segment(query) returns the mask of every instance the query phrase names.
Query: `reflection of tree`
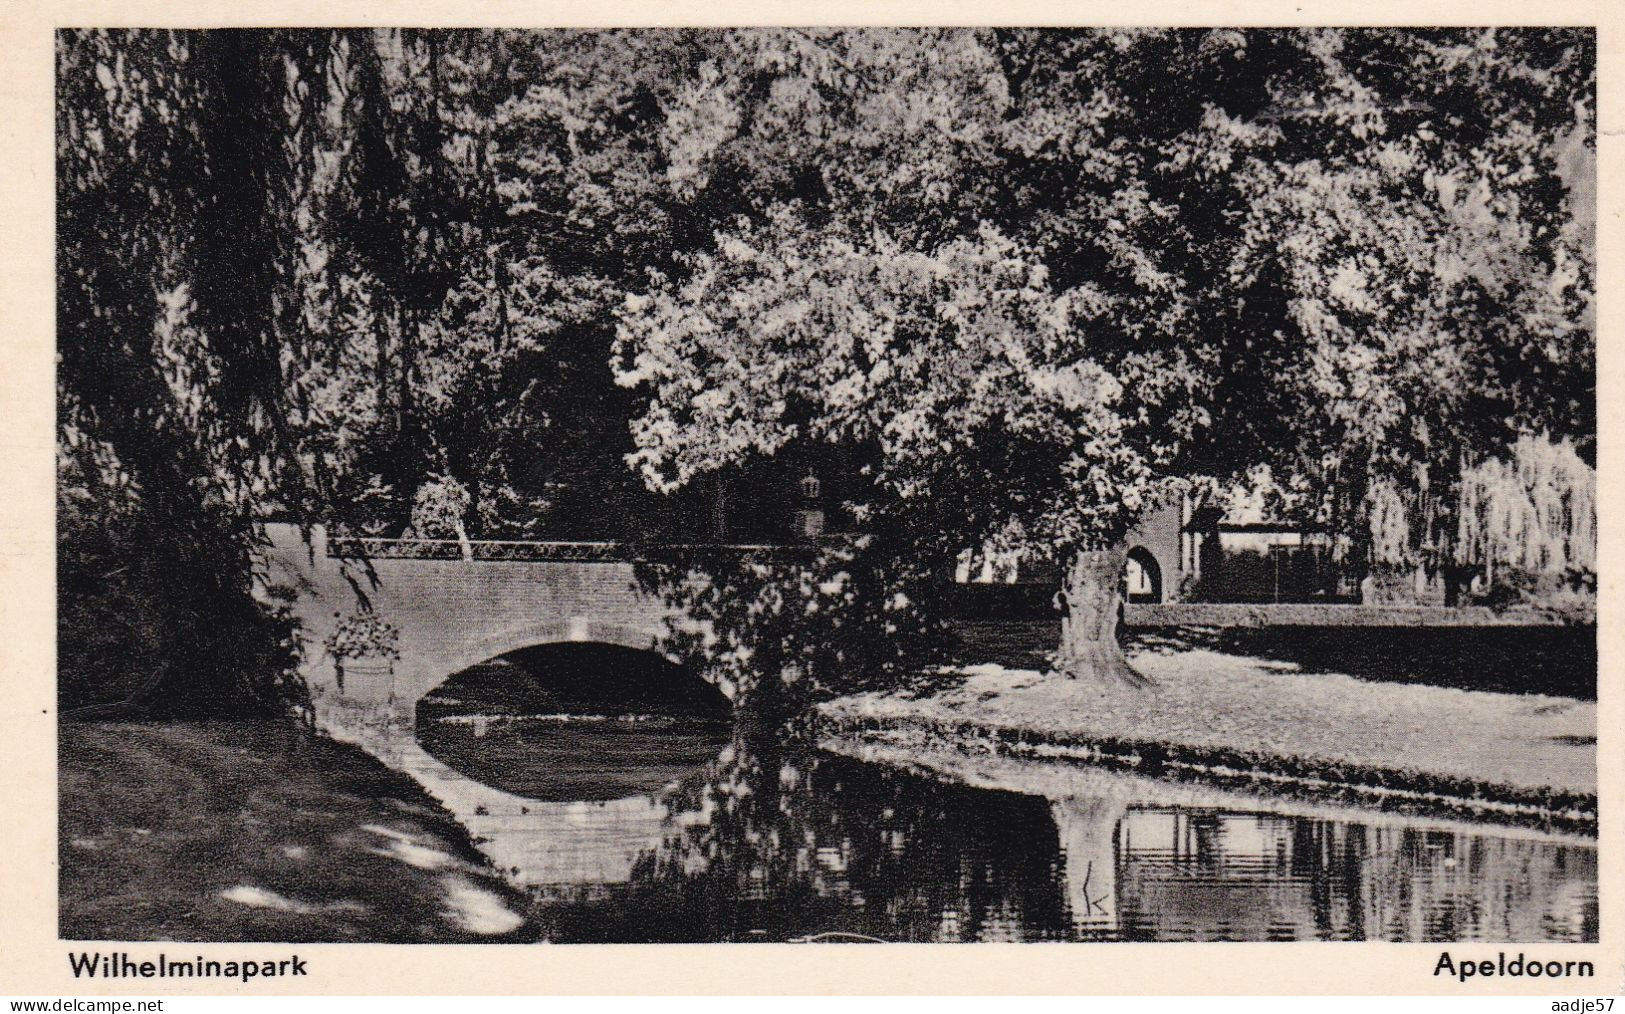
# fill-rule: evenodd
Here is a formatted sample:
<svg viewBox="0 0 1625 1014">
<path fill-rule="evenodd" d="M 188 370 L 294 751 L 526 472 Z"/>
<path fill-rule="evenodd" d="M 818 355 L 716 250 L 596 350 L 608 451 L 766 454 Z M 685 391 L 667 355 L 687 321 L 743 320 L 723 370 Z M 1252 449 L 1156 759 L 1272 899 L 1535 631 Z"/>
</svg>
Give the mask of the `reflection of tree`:
<svg viewBox="0 0 1625 1014">
<path fill-rule="evenodd" d="M 1405 826 L 1369 826 L 1260 815 L 1138 810 L 1130 822 L 1118 874 L 1122 935 L 1131 940 L 1278 939 L 1531 942 L 1551 939 L 1596 939 L 1595 851 L 1530 839 L 1511 839 Z"/>
<path fill-rule="evenodd" d="M 1364 917 L 1374 934 L 1387 938 L 1426 940 L 1470 939 L 1503 942 L 1523 942 L 1549 939 L 1596 940 L 1598 909 L 1594 890 L 1597 853 L 1593 849 L 1552 845 L 1531 840 L 1483 838 L 1460 834 L 1402 829 L 1374 829 L 1372 851 L 1367 861 L 1371 891 Z"/>
<path fill-rule="evenodd" d="M 905 776 L 830 757 L 787 754 L 770 740 L 744 735 L 694 801 L 712 815 L 668 842 L 664 862 L 694 868 L 694 856 L 705 856 L 702 890 L 734 893 L 751 900 L 744 913 L 770 940 L 837 930 L 892 940 L 972 940 L 1065 935 L 1066 920 L 1054 883 L 1057 858 L 1053 829 L 1042 801 Z"/>
<path fill-rule="evenodd" d="M 1128 805 L 1120 798 L 1069 798 L 1055 801 L 1050 805 L 1061 848 L 1064 852 L 1066 893 L 1073 924 L 1081 934 L 1104 934 L 1116 930 L 1118 913 L 1116 833 Z"/>
<path fill-rule="evenodd" d="M 1594 849 L 1406 826 L 1369 826 L 1280 815 L 1139 807 L 1128 796 L 1046 798 L 980 789 L 782 745 L 762 725 L 744 725 L 716 761 L 663 796 L 664 830 L 616 880 L 548 897 L 539 911 L 555 940 L 616 942 L 793 940 L 840 932 L 890 941 L 1097 940 L 1478 940 L 1508 942 L 1597 939 Z"/>
<path fill-rule="evenodd" d="M 717 762 L 666 798 L 671 828 L 657 853 L 646 856 L 632 872 L 632 897 L 619 904 L 548 909 L 547 916 L 562 940 L 786 940 L 828 932 L 856 933 L 885 940 L 932 941 L 1068 938 L 1068 911 L 1055 882 L 1061 862 L 1046 802 L 1038 798 L 977 790 L 782 747 L 769 735 L 743 729 Z"/>
</svg>

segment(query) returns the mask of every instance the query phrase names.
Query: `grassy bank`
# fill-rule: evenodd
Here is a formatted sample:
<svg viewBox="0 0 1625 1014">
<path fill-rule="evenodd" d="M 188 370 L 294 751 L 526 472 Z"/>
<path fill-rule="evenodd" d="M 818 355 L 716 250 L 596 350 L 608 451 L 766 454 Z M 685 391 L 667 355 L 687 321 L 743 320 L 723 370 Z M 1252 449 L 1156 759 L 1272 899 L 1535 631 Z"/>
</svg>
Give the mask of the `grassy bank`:
<svg viewBox="0 0 1625 1014">
<path fill-rule="evenodd" d="M 270 722 L 226 721 L 185 723 L 63 723 L 59 739 L 60 931 L 65 939 L 452 942 L 532 939 L 536 933 L 522 916 L 525 901 L 485 864 L 460 826 L 413 783 L 357 749 L 306 736 Z"/>
<path fill-rule="evenodd" d="M 1070 680 L 1043 672 L 1041 651 L 1053 643 L 1044 625 L 998 624 L 964 630 L 960 663 L 909 689 L 848 696 L 821 706 L 825 729 L 857 739 L 927 750 L 979 750 L 1012 756 L 1101 765 L 1166 777 L 1202 779 L 1294 793 L 1422 806 L 1594 832 L 1596 817 L 1596 705 L 1576 697 L 1486 692 L 1425 684 L 1427 658 L 1414 660 L 1417 679 L 1387 682 L 1334 671 L 1324 657 L 1314 667 L 1168 635 L 1138 638 L 1128 652 L 1131 664 L 1153 682 L 1149 689 L 1114 681 Z"/>
</svg>

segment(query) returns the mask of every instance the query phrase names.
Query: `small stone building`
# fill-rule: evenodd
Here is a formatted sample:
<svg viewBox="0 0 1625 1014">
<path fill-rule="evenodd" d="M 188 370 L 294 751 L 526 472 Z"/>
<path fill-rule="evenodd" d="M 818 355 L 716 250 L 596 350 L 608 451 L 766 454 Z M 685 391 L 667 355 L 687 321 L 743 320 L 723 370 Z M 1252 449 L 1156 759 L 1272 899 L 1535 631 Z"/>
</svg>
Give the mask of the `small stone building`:
<svg viewBox="0 0 1625 1014">
<path fill-rule="evenodd" d="M 1125 538 L 1124 592 L 1131 603 L 1170 603 L 1186 601 L 1249 602 L 1325 600 L 1339 591 L 1339 577 L 1330 559 L 1329 543 L 1323 535 L 1291 525 L 1227 517 L 1215 507 L 1195 507 L 1188 496 L 1172 496 L 1146 509 Z M 965 553 L 953 577 L 958 585 L 1009 588 L 1002 598 L 1018 597 L 1047 602 L 1059 579 L 1053 562 L 1038 563 Z"/>
</svg>

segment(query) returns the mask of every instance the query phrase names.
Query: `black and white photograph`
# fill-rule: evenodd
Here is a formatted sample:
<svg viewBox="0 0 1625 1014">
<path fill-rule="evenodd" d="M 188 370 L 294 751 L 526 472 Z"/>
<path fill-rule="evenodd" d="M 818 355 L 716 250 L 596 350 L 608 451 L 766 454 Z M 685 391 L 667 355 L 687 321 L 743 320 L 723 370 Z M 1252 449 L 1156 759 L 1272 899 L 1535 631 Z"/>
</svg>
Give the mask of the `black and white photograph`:
<svg viewBox="0 0 1625 1014">
<path fill-rule="evenodd" d="M 58 28 L 54 37 L 56 932 L 77 979 L 118 974 L 118 941 L 214 944 L 1066 944 L 1080 954 L 1175 941 L 1432 943 L 1418 976 L 1464 983 L 1452 954 L 1529 956 L 1492 974 L 1589 996 L 1590 963 L 1557 945 L 1599 943 L 1597 29 L 1589 27 L 840 27 L 642 28 Z"/>
</svg>

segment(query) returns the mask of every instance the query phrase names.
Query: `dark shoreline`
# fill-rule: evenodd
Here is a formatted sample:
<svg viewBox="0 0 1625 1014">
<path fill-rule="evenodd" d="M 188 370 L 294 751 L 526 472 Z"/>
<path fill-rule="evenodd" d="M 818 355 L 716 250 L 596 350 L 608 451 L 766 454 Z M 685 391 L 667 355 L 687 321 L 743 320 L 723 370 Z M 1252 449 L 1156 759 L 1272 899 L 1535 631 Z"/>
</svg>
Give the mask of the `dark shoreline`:
<svg viewBox="0 0 1625 1014">
<path fill-rule="evenodd" d="M 911 750 L 994 754 L 1015 759 L 1097 768 L 1236 790 L 1250 790 L 1309 801 L 1345 804 L 1417 815 L 1475 820 L 1596 837 L 1598 832 L 1597 795 L 1570 791 L 1546 793 L 1484 781 L 1445 777 L 1419 771 L 1378 767 L 1236 749 L 1215 749 L 1138 739 L 1076 735 L 1044 730 L 1009 727 L 974 719 L 946 722 L 919 716 L 860 716 L 822 712 L 815 721 L 815 733 L 863 743 L 906 744 Z"/>
</svg>

